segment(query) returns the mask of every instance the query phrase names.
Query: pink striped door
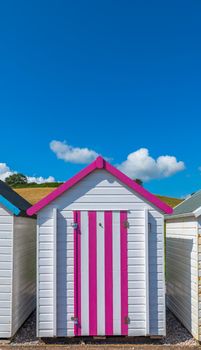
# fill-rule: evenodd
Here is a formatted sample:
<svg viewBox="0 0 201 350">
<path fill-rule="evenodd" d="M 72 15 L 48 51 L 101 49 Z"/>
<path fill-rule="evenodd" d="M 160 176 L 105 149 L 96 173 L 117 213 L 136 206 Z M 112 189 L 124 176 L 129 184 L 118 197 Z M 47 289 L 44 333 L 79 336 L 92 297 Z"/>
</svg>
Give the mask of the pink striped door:
<svg viewBox="0 0 201 350">
<path fill-rule="evenodd" d="M 74 211 L 74 218 L 74 253 L 74 330 L 75 336 L 79 336 L 83 335 L 87 336 L 106 335 L 128 335 L 128 273 L 127 250 L 127 211 Z"/>
</svg>

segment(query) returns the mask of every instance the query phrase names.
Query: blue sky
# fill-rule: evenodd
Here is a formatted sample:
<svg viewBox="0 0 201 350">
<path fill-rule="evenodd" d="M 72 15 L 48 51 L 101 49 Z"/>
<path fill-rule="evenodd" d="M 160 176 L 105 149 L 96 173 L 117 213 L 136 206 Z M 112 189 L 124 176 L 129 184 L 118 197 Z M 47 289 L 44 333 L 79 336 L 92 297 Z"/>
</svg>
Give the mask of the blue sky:
<svg viewBox="0 0 201 350">
<path fill-rule="evenodd" d="M 117 165 L 131 176 L 138 175 L 146 180 L 145 187 L 155 193 L 181 197 L 201 188 L 200 132 L 201 128 L 201 1 L 120 1 L 116 0 L 86 1 L 1 1 L 0 10 L 0 119 L 1 123 L 0 152 L 0 173 L 18 171 L 30 176 L 55 177 L 56 180 L 66 180 L 89 162 L 97 153 L 112 159 L 112 163 Z M 54 140 L 60 143 L 52 143 L 52 151 L 49 144 Z M 160 158 L 168 155 L 176 158 Z M 125 162 L 130 153 L 129 161 Z"/>
</svg>

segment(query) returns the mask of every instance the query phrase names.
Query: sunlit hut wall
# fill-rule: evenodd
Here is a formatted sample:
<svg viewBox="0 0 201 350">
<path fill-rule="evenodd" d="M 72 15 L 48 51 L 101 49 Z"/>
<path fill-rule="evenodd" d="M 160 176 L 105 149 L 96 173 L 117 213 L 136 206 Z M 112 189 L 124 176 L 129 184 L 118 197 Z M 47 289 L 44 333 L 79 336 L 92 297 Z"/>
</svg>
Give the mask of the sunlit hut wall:
<svg viewBox="0 0 201 350">
<path fill-rule="evenodd" d="M 170 310 L 174 313 L 197 340 L 201 341 L 201 262 L 201 208 L 201 191 L 197 192 L 188 198 L 182 203 L 175 208 L 172 216 L 166 218 L 166 245 L 167 259 L 166 263 L 167 279 L 167 303 Z"/>
<path fill-rule="evenodd" d="M 36 219 L 27 216 L 26 211 L 31 205 L 4 183 L 0 180 L 0 338 L 8 338 L 12 337 L 24 322 L 36 306 L 36 297 L 35 293 L 36 285 L 35 265 L 36 241 Z"/>
<path fill-rule="evenodd" d="M 128 335 L 133 336 L 166 335 L 165 310 L 164 255 L 164 213 L 170 213 L 172 209 L 100 157 L 76 175 L 33 206 L 27 212 L 29 216 L 37 214 L 38 231 L 37 260 L 37 336 L 42 337 L 65 336 Z"/>
</svg>

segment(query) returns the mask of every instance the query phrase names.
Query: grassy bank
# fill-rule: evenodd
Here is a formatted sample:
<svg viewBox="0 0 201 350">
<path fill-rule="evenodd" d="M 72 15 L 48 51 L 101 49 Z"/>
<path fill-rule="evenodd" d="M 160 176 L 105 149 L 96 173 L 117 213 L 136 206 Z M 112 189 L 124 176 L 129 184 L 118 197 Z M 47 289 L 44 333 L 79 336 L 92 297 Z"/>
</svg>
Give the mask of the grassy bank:
<svg viewBox="0 0 201 350">
<path fill-rule="evenodd" d="M 41 187 L 30 187 L 18 188 L 14 188 L 14 190 L 32 204 L 33 204 L 37 202 L 44 197 L 53 191 L 56 187 L 45 187 L 39 186 Z M 174 207 L 183 201 L 180 199 L 164 196 L 157 195 L 158 199 L 159 198 L 166 203 L 171 206 Z"/>
</svg>

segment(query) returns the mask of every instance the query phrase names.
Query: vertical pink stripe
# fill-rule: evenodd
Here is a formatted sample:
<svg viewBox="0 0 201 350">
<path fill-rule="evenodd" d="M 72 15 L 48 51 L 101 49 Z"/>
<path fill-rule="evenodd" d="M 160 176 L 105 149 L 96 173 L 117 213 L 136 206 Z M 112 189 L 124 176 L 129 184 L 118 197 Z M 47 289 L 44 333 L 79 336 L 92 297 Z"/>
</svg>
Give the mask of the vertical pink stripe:
<svg viewBox="0 0 201 350">
<path fill-rule="evenodd" d="M 128 324 L 126 320 L 127 320 L 128 316 L 128 266 L 127 257 L 128 259 L 127 252 L 127 212 L 123 211 L 121 212 L 120 213 L 120 229 L 121 239 L 120 243 L 121 259 L 121 334 L 124 335 L 128 335 Z"/>
<path fill-rule="evenodd" d="M 105 232 L 105 285 L 105 334 L 108 335 L 113 335 L 113 273 L 112 269 L 113 265 L 113 261 L 112 240 L 112 211 L 108 211 L 104 213 L 105 224 L 104 222 Z"/>
<path fill-rule="evenodd" d="M 74 223 L 77 223 L 78 227 L 74 229 L 74 316 L 77 320 L 77 323 L 75 320 L 74 331 L 75 336 L 81 335 L 81 240 L 80 231 L 81 217 L 80 212 L 76 211 L 74 211 Z"/>
<path fill-rule="evenodd" d="M 77 317 L 77 297 L 76 293 L 77 289 L 77 231 L 78 230 L 74 229 L 74 317 Z M 75 210 L 73 213 L 73 218 L 74 222 L 77 222 L 77 213 Z M 74 334 L 76 337 L 77 333 L 77 327 L 75 323 L 74 325 Z"/>
<path fill-rule="evenodd" d="M 89 223 L 89 277 L 89 335 L 92 336 L 96 336 L 97 334 L 97 250 L 96 235 L 97 237 L 96 230 L 96 212 L 92 211 L 88 213 Z"/>
</svg>

